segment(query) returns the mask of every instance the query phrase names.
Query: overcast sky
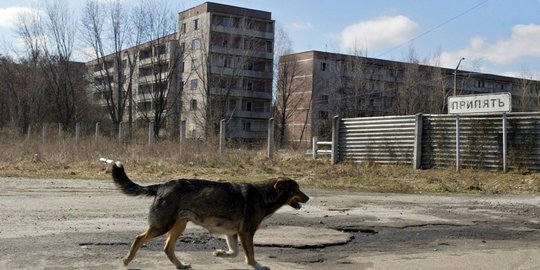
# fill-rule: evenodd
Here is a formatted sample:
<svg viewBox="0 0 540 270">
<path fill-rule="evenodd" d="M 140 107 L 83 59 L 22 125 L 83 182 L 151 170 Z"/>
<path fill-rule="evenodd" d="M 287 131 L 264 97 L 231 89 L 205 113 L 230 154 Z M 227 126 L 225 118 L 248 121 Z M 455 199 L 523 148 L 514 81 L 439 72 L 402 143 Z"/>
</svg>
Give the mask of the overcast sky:
<svg viewBox="0 0 540 270">
<path fill-rule="evenodd" d="M 458 0 L 450 1 L 428 0 L 338 0 L 330 1 L 308 0 L 241 0 L 219 1 L 214 2 L 270 11 L 278 26 L 286 30 L 292 41 L 294 52 L 317 50 L 344 53 L 359 51 L 365 56 L 377 58 L 401 61 L 407 60 L 413 51 L 416 58 L 434 63 L 450 68 L 455 68 L 461 56 L 466 58 L 461 67 L 467 70 L 513 76 L 522 76 L 540 79 L 540 0 Z M 12 29 L 17 13 L 29 9 L 44 1 L 8 0 L 0 0 L 0 37 L 2 41 L 1 52 L 6 53 L 17 41 Z M 181 0 L 170 0 L 171 6 L 179 11 L 203 3 L 203 1 Z M 79 13 L 85 0 L 66 1 L 75 14 Z"/>
</svg>

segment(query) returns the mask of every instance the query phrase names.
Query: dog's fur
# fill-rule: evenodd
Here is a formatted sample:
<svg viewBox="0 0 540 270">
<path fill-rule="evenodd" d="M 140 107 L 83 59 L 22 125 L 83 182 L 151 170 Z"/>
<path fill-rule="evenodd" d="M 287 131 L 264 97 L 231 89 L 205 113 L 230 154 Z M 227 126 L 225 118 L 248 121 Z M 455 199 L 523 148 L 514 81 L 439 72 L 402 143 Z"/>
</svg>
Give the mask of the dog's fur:
<svg viewBox="0 0 540 270">
<path fill-rule="evenodd" d="M 163 184 L 140 186 L 129 179 L 121 163 L 117 162 L 112 164 L 112 176 L 116 185 L 123 193 L 133 196 L 143 195 L 155 197 L 149 212 L 149 226 L 146 231 L 136 237 L 128 254 L 123 258 L 124 265 L 129 264 L 140 247 L 154 237 L 168 233 L 164 250 L 169 259 L 178 269 L 189 268 L 189 264 L 182 263 L 176 257 L 174 252 L 176 240 L 183 233 L 188 220 L 207 229 L 210 233 L 225 234 L 229 251 L 215 250 L 213 254 L 219 257 L 233 257 L 238 255 L 238 237 L 245 252 L 246 263 L 257 269 L 270 269 L 257 263 L 254 257 L 253 238 L 263 219 L 276 211 L 282 206 L 287 204 L 296 209 L 301 209 L 300 203 L 306 203 L 310 198 L 299 189 L 299 184 L 293 180 L 283 177 L 268 180 L 253 184 L 241 184 L 191 179 L 185 179 L 173 180 Z"/>
</svg>

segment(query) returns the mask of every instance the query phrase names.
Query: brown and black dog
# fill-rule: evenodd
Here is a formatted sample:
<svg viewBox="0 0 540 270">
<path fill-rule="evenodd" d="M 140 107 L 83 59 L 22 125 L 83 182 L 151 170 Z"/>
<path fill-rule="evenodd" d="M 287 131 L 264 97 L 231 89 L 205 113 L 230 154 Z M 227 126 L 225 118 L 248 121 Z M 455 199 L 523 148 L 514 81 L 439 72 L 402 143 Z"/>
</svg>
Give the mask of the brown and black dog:
<svg viewBox="0 0 540 270">
<path fill-rule="evenodd" d="M 128 265 L 133 259 L 139 248 L 152 238 L 168 233 L 164 250 L 171 262 L 179 269 L 190 268 L 189 264 L 182 263 L 175 255 L 175 243 L 186 227 L 188 220 L 207 229 L 210 233 L 226 235 L 228 250 L 215 250 L 213 254 L 219 257 L 233 257 L 238 255 L 238 237 L 245 252 L 246 263 L 258 270 L 270 268 L 261 265 L 254 259 L 254 246 L 253 241 L 254 235 L 264 218 L 272 214 L 282 206 L 286 204 L 296 209 L 301 209 L 301 203 L 306 203 L 310 198 L 300 190 L 297 182 L 291 179 L 282 177 L 251 184 L 242 184 L 192 179 L 184 179 L 174 180 L 161 184 L 142 186 L 131 181 L 126 174 L 123 165 L 119 162 L 114 163 L 110 160 L 100 159 L 112 164 L 112 176 L 116 185 L 123 193 L 133 196 L 153 196 L 154 200 L 149 211 L 149 225 L 146 231 L 137 236 L 132 245 L 129 252 L 123 259 L 124 265 Z"/>
</svg>

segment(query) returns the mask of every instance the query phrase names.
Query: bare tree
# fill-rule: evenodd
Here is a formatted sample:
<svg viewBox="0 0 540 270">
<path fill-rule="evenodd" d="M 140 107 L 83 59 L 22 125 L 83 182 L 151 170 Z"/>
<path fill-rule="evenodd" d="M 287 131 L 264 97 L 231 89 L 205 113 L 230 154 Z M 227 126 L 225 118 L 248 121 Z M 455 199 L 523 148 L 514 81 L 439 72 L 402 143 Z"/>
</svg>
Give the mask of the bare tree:
<svg viewBox="0 0 540 270">
<path fill-rule="evenodd" d="M 76 63 L 72 61 L 72 57 L 76 33 L 76 24 L 74 19 L 69 15 L 72 14 L 66 1 L 57 0 L 53 2 L 49 2 L 47 6 L 44 21 L 44 33 L 47 38 L 43 40 L 42 48 L 46 62 L 47 69 L 44 73 L 48 78 L 50 92 L 55 112 L 59 122 L 63 123 L 65 128 L 75 121 L 80 120 L 82 110 L 78 107 L 87 101 L 85 90 L 85 84 L 83 77 L 84 65 L 81 63 Z"/>
<path fill-rule="evenodd" d="M 38 38 L 41 32 L 36 26 L 40 25 L 40 18 L 36 12 L 19 14 L 17 21 L 16 33 L 24 42 L 24 55 L 20 57 L 20 61 L 7 57 L 2 60 L 2 75 L 5 93 L 12 122 L 18 132 L 22 133 L 26 132 L 26 128 L 33 122 L 39 121 L 45 107 L 44 102 L 43 90 L 45 83 L 41 76 L 42 64 L 41 66 L 42 53 L 39 47 L 39 43 Z"/>
<path fill-rule="evenodd" d="M 540 98 L 537 94 L 534 97 L 534 93 L 538 93 L 535 89 L 535 85 L 532 80 L 532 76 L 526 72 L 523 72 L 520 79 L 516 79 L 517 85 L 516 93 L 518 97 L 517 104 L 521 111 L 534 111 L 540 109 Z"/>
<path fill-rule="evenodd" d="M 61 0 L 47 1 L 42 12 L 35 11 L 19 14 L 16 29 L 17 35 L 24 41 L 26 53 L 13 68 L 14 74 L 28 74 L 27 78 L 20 78 L 19 86 L 28 85 L 30 89 L 25 90 L 27 95 L 31 96 L 36 109 L 40 111 L 40 118 L 45 120 L 63 123 L 65 128 L 76 121 L 81 120 L 88 105 L 88 101 L 86 93 L 86 83 L 84 79 L 84 64 L 71 61 L 74 45 L 76 24 L 70 14 L 72 14 L 66 1 Z M 12 97 L 18 96 L 17 100 L 22 97 L 21 93 L 13 93 Z M 22 87 L 19 91 L 26 89 Z M 26 69 L 27 72 L 20 72 Z"/>
<path fill-rule="evenodd" d="M 406 64 L 397 63 L 393 65 L 394 85 L 395 93 L 395 97 L 393 105 L 393 113 L 399 115 L 404 115 L 429 112 L 431 107 L 431 103 L 433 87 L 432 68 L 428 66 L 420 64 L 421 62 L 416 54 L 414 47 L 410 45 L 408 53 L 405 57 Z"/>
<path fill-rule="evenodd" d="M 18 133 L 23 134 L 27 131 L 28 126 L 35 122 L 43 120 L 46 114 L 46 109 L 44 105 L 45 98 L 42 90 L 45 84 L 41 77 L 40 64 L 27 59 L 23 59 L 16 61 L 9 57 L 2 57 L 0 60 L 0 72 L 1 88 L 0 93 L 2 97 L 5 108 L 8 113 L 9 120 Z"/>
<path fill-rule="evenodd" d="M 153 122 L 154 135 L 158 136 L 160 131 L 165 125 L 168 118 L 172 119 L 169 130 L 173 136 L 177 133 L 180 116 L 181 95 L 184 84 L 179 75 L 184 61 L 184 50 L 179 46 L 177 33 L 175 31 L 177 23 L 176 15 L 165 1 L 159 0 L 147 0 L 140 5 L 135 19 L 139 28 L 137 32 L 142 34 L 142 39 L 148 43 L 135 45 L 139 56 L 138 72 L 139 78 L 136 108 L 139 114 L 148 122 Z"/>
<path fill-rule="evenodd" d="M 282 58 L 279 64 L 280 65 L 277 76 L 277 86 L 276 84 L 277 94 L 275 104 L 275 114 L 279 132 L 278 139 L 280 147 L 283 147 L 285 142 L 285 133 L 291 119 L 297 115 L 297 108 L 302 107 L 309 107 L 308 103 L 309 97 L 307 93 L 300 91 L 306 86 L 307 82 L 305 78 L 300 76 L 303 71 L 300 64 L 298 62 L 293 56 L 287 59 Z M 305 118 L 309 118 L 309 113 L 307 113 Z"/>
<path fill-rule="evenodd" d="M 132 45 L 130 38 L 134 36 L 139 38 L 139 35 L 133 35 L 130 21 L 128 19 L 128 11 L 121 0 L 111 0 L 107 1 L 91 0 L 87 0 L 82 16 L 83 41 L 92 48 L 95 58 L 95 63 L 93 73 L 99 73 L 99 78 L 94 78 L 94 86 L 97 91 L 105 100 L 107 111 L 115 127 L 122 121 L 127 102 L 129 99 L 127 95 L 127 84 L 131 84 L 131 79 L 124 74 L 126 67 L 133 69 L 134 65 L 128 66 L 127 61 L 123 61 L 125 49 Z M 127 74 L 134 74 L 130 70 Z M 126 85 L 126 78 L 129 80 Z"/>
<path fill-rule="evenodd" d="M 345 57 L 341 62 L 341 66 L 337 67 L 335 71 L 337 73 L 334 77 L 335 81 L 331 84 L 338 89 L 333 90 L 339 98 L 330 101 L 342 117 L 351 117 L 372 116 L 372 111 L 376 111 L 373 107 L 375 98 L 380 98 L 381 94 L 380 89 L 375 89 L 376 86 L 369 83 L 375 80 L 381 80 L 375 76 L 380 76 L 374 68 L 377 66 L 371 64 L 363 57 L 356 50 L 354 55 Z"/>
</svg>

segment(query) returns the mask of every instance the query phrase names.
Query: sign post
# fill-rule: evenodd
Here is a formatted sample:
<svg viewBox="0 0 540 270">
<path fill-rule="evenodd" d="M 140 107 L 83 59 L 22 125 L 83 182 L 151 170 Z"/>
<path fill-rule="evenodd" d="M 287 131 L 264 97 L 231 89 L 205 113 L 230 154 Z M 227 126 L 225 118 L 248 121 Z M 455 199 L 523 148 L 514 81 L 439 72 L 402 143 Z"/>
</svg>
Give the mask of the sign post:
<svg viewBox="0 0 540 270">
<path fill-rule="evenodd" d="M 469 95 L 459 96 L 454 96 L 448 97 L 448 113 L 456 116 L 456 171 L 460 172 L 460 115 L 469 114 L 481 114 L 502 113 L 502 121 L 503 147 L 502 159 L 503 171 L 507 172 L 507 138 L 506 134 L 507 124 L 506 112 L 511 112 L 511 93 L 494 93 L 492 94 Z"/>
</svg>

